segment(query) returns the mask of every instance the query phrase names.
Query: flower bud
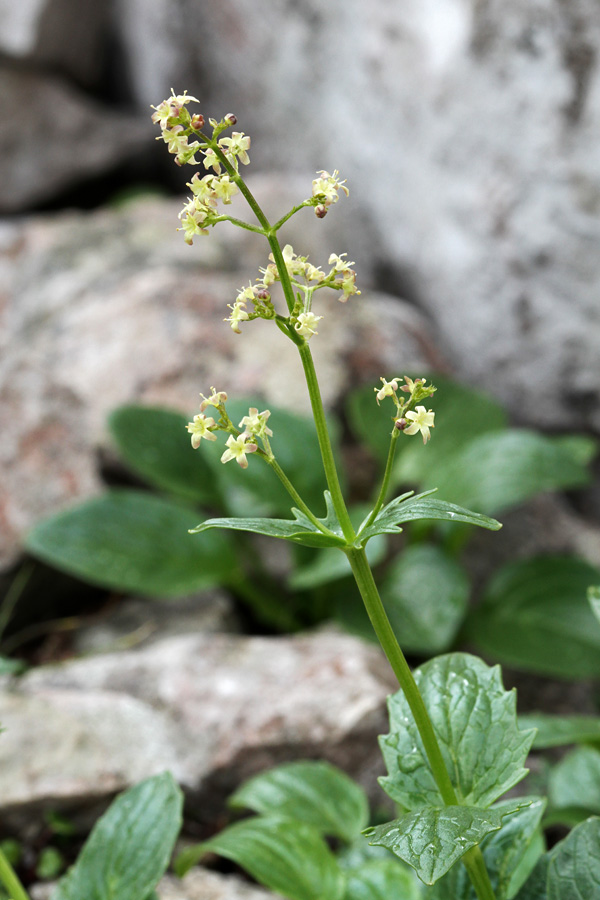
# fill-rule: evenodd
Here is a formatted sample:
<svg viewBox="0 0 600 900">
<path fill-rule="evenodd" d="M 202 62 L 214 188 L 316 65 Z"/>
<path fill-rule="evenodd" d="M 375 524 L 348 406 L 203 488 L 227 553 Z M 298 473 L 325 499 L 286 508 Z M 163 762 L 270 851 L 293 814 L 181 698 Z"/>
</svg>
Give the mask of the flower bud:
<svg viewBox="0 0 600 900">
<path fill-rule="evenodd" d="M 327 215 L 327 207 L 322 204 L 320 204 L 315 207 L 315 214 L 318 218 L 322 219 L 323 218 Z"/>
<path fill-rule="evenodd" d="M 205 119 L 203 115 L 199 114 L 196 114 L 192 116 L 190 123 L 192 128 L 197 131 L 203 127 L 205 123 Z"/>
<path fill-rule="evenodd" d="M 402 431 L 406 428 L 407 424 L 407 422 L 405 418 L 401 418 L 395 421 L 395 426 L 398 430 Z"/>
<path fill-rule="evenodd" d="M 269 300 L 271 295 L 268 291 L 263 289 L 264 290 L 259 290 L 256 295 L 257 299 L 264 301 Z"/>
<path fill-rule="evenodd" d="M 237 123 L 237 119 L 235 115 L 231 113 L 225 116 L 224 120 L 229 126 L 233 126 Z"/>
</svg>

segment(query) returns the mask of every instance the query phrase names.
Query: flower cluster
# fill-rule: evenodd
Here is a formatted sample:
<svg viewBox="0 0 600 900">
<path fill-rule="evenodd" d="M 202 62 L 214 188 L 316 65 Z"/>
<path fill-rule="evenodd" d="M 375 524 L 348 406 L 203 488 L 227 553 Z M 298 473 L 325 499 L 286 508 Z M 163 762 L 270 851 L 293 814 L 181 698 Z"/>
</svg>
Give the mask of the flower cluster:
<svg viewBox="0 0 600 900">
<path fill-rule="evenodd" d="M 221 457 L 221 462 L 225 463 L 234 460 L 244 469 L 248 466 L 247 455 L 258 451 L 257 438 L 261 441 L 264 449 L 260 452 L 269 460 L 275 459 L 268 442 L 273 433 L 266 423 L 271 414 L 269 409 L 259 413 L 257 408 L 250 408 L 247 416 L 243 417 L 236 429 L 225 409 L 227 394 L 212 387 L 211 394 L 207 397 L 201 394 L 200 413 L 194 416 L 192 421 L 186 424 L 186 428 L 191 436 L 192 448 L 198 449 L 202 439 L 213 441 L 217 440 L 215 431 L 224 431 L 229 433 L 226 443 L 226 448 Z M 212 416 L 205 416 L 205 410 L 210 406 L 214 407 L 220 415 L 217 423 Z"/>
<path fill-rule="evenodd" d="M 312 202 L 315 207 L 315 213 L 318 218 L 323 218 L 327 213 L 329 207 L 339 199 L 339 190 L 343 191 L 347 197 L 350 192 L 345 185 L 345 181 L 340 181 L 338 170 L 334 170 L 333 175 L 324 170 L 317 172 L 318 178 L 313 180 L 312 185 Z"/>
<path fill-rule="evenodd" d="M 236 333 L 241 333 L 240 322 L 258 318 L 274 318 L 276 314 L 269 291 L 264 283 L 259 281 L 254 285 L 250 284 L 246 287 L 242 287 L 233 304 L 227 304 L 232 313 L 224 320 L 230 323 L 232 330 Z M 252 302 L 253 310 L 250 314 L 247 307 L 248 302 Z"/>
<path fill-rule="evenodd" d="M 382 388 L 375 388 L 377 404 L 387 397 L 391 397 L 396 407 L 395 424 L 397 429 L 408 435 L 413 435 L 420 432 L 423 438 L 423 442 L 427 443 L 431 436 L 430 428 L 434 427 L 434 421 L 435 413 L 418 404 L 415 411 L 411 408 L 420 400 L 432 396 L 436 389 L 433 385 L 427 385 L 424 378 L 414 380 L 405 375 L 403 379 L 405 383 L 399 386 L 402 377 L 398 376 L 388 381 L 381 376 Z M 409 394 L 409 398 L 399 398 L 398 390 Z"/>
</svg>

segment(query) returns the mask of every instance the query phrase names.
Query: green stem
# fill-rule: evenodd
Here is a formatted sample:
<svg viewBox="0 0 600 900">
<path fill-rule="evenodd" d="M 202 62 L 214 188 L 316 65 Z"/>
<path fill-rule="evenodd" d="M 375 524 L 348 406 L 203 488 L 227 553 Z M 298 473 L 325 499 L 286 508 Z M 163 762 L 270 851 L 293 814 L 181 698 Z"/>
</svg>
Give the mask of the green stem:
<svg viewBox="0 0 600 900">
<path fill-rule="evenodd" d="M 25 890 L 2 850 L 0 850 L 0 879 L 11 896 L 12 900 L 30 900 L 29 896 Z"/>
<path fill-rule="evenodd" d="M 312 205 L 310 202 L 306 201 L 296 206 L 288 213 L 275 223 L 272 227 L 273 232 L 277 232 L 292 216 L 302 209 Z"/>
<path fill-rule="evenodd" d="M 212 224 L 216 224 L 225 221 L 227 221 L 239 227 L 252 232 L 260 234 L 264 234 L 264 230 L 262 227 L 253 225 L 235 217 L 225 214 L 219 216 L 212 220 Z"/>
<path fill-rule="evenodd" d="M 265 457 L 267 461 L 297 506 L 322 533 L 337 537 L 333 532 L 329 529 L 315 516 L 296 490 L 280 466 L 274 458 Z"/>
<path fill-rule="evenodd" d="M 458 805 L 458 800 L 438 744 L 433 727 L 421 695 L 407 662 L 395 636 L 379 594 L 363 547 L 346 551 L 355 579 L 373 627 L 380 643 L 405 695 L 421 737 L 437 785 L 445 805 Z"/>
<path fill-rule="evenodd" d="M 397 443 L 400 432 L 394 427 L 391 438 L 385 470 L 380 490 L 375 505 L 364 526 L 364 528 L 368 527 L 372 524 L 383 505 L 388 492 L 393 466 Z"/>
<path fill-rule="evenodd" d="M 466 868 L 470 879 L 477 895 L 478 900 L 496 900 L 496 896 L 492 885 L 489 876 L 484 859 L 479 846 L 471 848 L 461 859 Z"/>
<path fill-rule="evenodd" d="M 304 341 L 304 344 L 298 347 L 306 378 L 317 435 L 327 482 L 331 495 L 334 507 L 344 535 L 348 544 L 352 545 L 356 537 L 353 527 L 351 523 L 340 486 L 320 391 L 312 357 L 308 344 Z"/>
<path fill-rule="evenodd" d="M 13 614 L 16 605 L 33 571 L 33 564 L 29 563 L 22 568 L 15 577 L 7 593 L 0 609 L 0 642 Z"/>
</svg>

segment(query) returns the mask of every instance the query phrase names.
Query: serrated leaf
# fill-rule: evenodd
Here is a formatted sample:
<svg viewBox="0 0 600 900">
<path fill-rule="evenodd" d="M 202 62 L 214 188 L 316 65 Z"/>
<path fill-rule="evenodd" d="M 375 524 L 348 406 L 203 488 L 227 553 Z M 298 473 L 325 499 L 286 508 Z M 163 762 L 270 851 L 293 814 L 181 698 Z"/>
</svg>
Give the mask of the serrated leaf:
<svg viewBox="0 0 600 900">
<path fill-rule="evenodd" d="M 489 582 L 482 603 L 469 620 L 469 637 L 487 654 L 508 665 L 546 675 L 570 679 L 596 677 L 600 676 L 600 630 L 586 600 L 586 587 L 600 576 L 599 570 L 581 560 L 568 557 L 539 557 L 510 564 L 500 569 Z"/>
<path fill-rule="evenodd" d="M 394 475 L 396 483 L 420 483 L 430 470 L 434 471 L 455 451 L 480 434 L 505 427 L 507 415 L 492 398 L 444 376 L 434 373 L 427 375 L 427 381 L 435 384 L 438 392 L 428 401 L 435 410 L 436 426 L 430 442 L 425 449 L 422 443 L 409 437 L 400 444 L 397 451 L 397 462 Z M 347 411 L 350 426 L 383 465 L 386 460 L 390 439 L 393 405 L 390 400 L 382 402 L 381 406 L 377 405 L 372 385 L 351 393 L 348 398 Z M 423 377 L 424 373 L 412 373 L 413 377 Z"/>
<path fill-rule="evenodd" d="M 153 596 L 175 596 L 227 582 L 236 568 L 236 559 L 231 544 L 224 535 L 207 535 L 200 541 L 195 541 L 187 534 L 197 520 L 197 513 L 174 502 L 141 491 L 115 490 L 43 521 L 28 534 L 25 545 L 31 554 L 56 567 L 97 585 Z"/>
<path fill-rule="evenodd" d="M 180 789 L 168 772 L 146 780 L 120 795 L 95 825 L 76 863 L 61 880 L 52 895 L 52 900 L 143 900 L 149 896 L 168 865 L 174 844 L 181 826 L 183 798 Z"/>
<path fill-rule="evenodd" d="M 454 638 L 466 613 L 470 589 L 469 580 L 463 568 L 440 548 L 431 544 L 421 544 L 408 547 L 387 569 L 380 591 L 382 600 L 394 631 L 404 650 L 413 653 L 432 655 L 447 649 Z"/>
<path fill-rule="evenodd" d="M 501 828 L 503 817 L 517 810 L 520 804 L 516 802 L 511 809 L 484 809 L 468 806 L 450 806 L 442 808 L 427 807 L 408 813 L 397 820 L 369 829 L 365 833 L 371 843 L 386 847 L 414 868 L 418 876 L 425 884 L 432 885 L 448 872 L 452 865 L 456 862 L 470 849 L 480 843 L 486 835 Z"/>
<path fill-rule="evenodd" d="M 600 624 L 600 586 L 590 586 L 588 589 L 588 600 L 591 610 Z"/>
<path fill-rule="evenodd" d="M 372 523 L 359 532 L 358 538 L 364 541 L 376 534 L 387 533 L 399 533 L 403 530 L 398 525 L 411 521 L 420 520 L 437 520 L 474 525 L 491 530 L 499 530 L 502 526 L 499 522 L 481 514 L 430 496 L 435 489 L 416 496 L 411 496 L 412 492 L 401 495 L 383 507 Z"/>
<path fill-rule="evenodd" d="M 519 716 L 519 726 L 525 729 L 536 728 L 537 732 L 531 749 L 543 749 L 577 743 L 588 743 L 595 742 L 600 743 L 600 717 L 584 716 L 562 716 L 539 713 L 532 713 Z"/>
<path fill-rule="evenodd" d="M 579 747 L 568 754 L 554 766 L 550 773 L 549 784 L 549 801 L 555 809 L 574 808 L 585 811 L 584 817 L 592 814 L 600 814 L 600 750 L 593 747 Z"/>
<path fill-rule="evenodd" d="M 225 497 L 226 510 L 238 516 L 272 516 L 287 515 L 290 505 L 289 495 L 271 468 L 264 460 L 250 456 L 248 468 L 244 470 L 234 463 L 222 464 L 221 459 L 226 435 L 222 434 L 217 441 L 208 443 L 199 449 L 219 486 L 220 494 Z M 303 499 L 311 509 L 316 509 L 322 501 L 323 491 L 327 488 L 314 422 L 311 418 L 299 415 L 269 404 L 270 412 L 269 425 L 274 432 L 270 442 L 278 462 Z M 250 407 L 264 408 L 255 398 L 228 399 L 226 406 L 228 413 L 236 426 L 247 413 Z M 335 453 L 339 428 L 334 420 L 328 420 L 329 433 Z"/>
<path fill-rule="evenodd" d="M 181 875 L 201 856 L 210 851 L 233 861 L 248 871 L 259 883 L 291 900 L 338 900 L 344 892 L 344 876 L 334 856 L 317 830 L 308 824 L 272 816 L 252 818 L 236 823 L 209 840 L 187 851 L 177 862 L 177 872 Z"/>
<path fill-rule="evenodd" d="M 341 770 L 325 762 L 306 761 L 286 764 L 255 776 L 240 787 L 229 800 L 231 807 L 246 808 L 261 814 L 272 814 L 306 823 L 317 829 L 322 835 L 335 836 L 349 842 L 355 839 L 367 824 L 369 811 L 366 796 L 363 790 Z"/>
<path fill-rule="evenodd" d="M 549 900 L 591 900 L 600 897 L 600 818 L 594 817 L 576 826 L 565 839 L 555 846 L 550 855 L 547 886 Z"/>
<path fill-rule="evenodd" d="M 469 443 L 464 449 L 435 471 L 435 482 L 441 496 L 448 500 L 488 514 L 496 514 L 542 492 L 583 486 L 589 482 L 590 477 L 585 465 L 580 462 L 579 454 L 571 451 L 568 444 L 532 431 L 511 429 L 485 434 Z M 432 475 L 424 484 L 429 488 Z"/>
<path fill-rule="evenodd" d="M 486 807 L 521 780 L 528 772 L 523 766 L 534 736 L 534 731 L 519 731 L 515 712 L 516 692 L 504 690 L 499 666 L 489 667 L 479 659 L 469 654 L 456 653 L 434 658 L 413 673 L 428 711 L 451 779 L 460 802 L 468 805 Z M 442 799 L 430 768 L 417 727 L 403 692 L 399 691 L 389 698 L 390 733 L 379 739 L 389 776 L 380 779 L 380 784 L 389 796 L 409 811 L 425 806 L 442 806 Z"/>
<path fill-rule="evenodd" d="M 241 518 L 230 517 L 210 518 L 189 531 L 193 534 L 200 533 L 208 529 L 219 528 L 252 532 L 287 540 L 310 547 L 342 547 L 347 545 L 334 509 L 330 494 L 326 490 L 325 495 L 327 515 L 319 521 L 326 531 L 321 530 L 300 510 L 292 508 L 293 520 L 257 517 Z"/>
<path fill-rule="evenodd" d="M 215 480 L 202 452 L 193 449 L 190 442 L 190 436 L 185 427 L 189 419 L 176 411 L 155 407 L 146 407 L 138 405 L 128 405 L 117 408 L 108 418 L 108 427 L 121 456 L 132 470 L 140 475 L 151 484 L 180 496 L 211 505 L 219 501 L 219 492 L 215 488 Z"/>
<path fill-rule="evenodd" d="M 411 870 L 405 867 L 398 861 L 389 859 L 367 861 L 361 867 L 347 872 L 347 886 L 342 900 L 421 900 L 421 890 Z"/>
<path fill-rule="evenodd" d="M 489 834 L 481 843 L 481 849 L 493 889 L 497 898 L 513 897 L 530 875 L 545 847 L 539 828 L 546 803 L 545 799 L 538 797 L 524 797 L 518 799 L 522 806 L 514 812 L 515 801 L 503 801 L 492 808 L 497 811 L 509 813 L 502 823 L 501 829 Z M 465 868 L 461 864 L 456 864 L 436 885 L 430 900 L 478 900 Z"/>
</svg>

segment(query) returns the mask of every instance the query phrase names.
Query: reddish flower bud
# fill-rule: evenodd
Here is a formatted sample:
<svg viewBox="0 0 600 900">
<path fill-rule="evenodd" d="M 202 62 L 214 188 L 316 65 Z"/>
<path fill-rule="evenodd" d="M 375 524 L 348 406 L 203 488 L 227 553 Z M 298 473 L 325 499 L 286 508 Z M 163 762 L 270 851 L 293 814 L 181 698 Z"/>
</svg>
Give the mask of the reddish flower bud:
<svg viewBox="0 0 600 900">
<path fill-rule="evenodd" d="M 399 430 L 401 431 L 405 429 L 407 425 L 407 422 L 405 418 L 401 418 L 395 421 L 395 427 Z"/>
<path fill-rule="evenodd" d="M 205 123 L 205 119 L 203 115 L 199 114 L 195 114 L 191 119 L 191 127 L 195 130 L 200 130 Z"/>
<path fill-rule="evenodd" d="M 231 113 L 226 115 L 224 120 L 226 121 L 229 126 L 234 126 L 237 122 L 237 118 L 233 113 L 232 115 Z"/>
<path fill-rule="evenodd" d="M 270 293 L 266 290 L 260 290 L 256 295 L 257 299 L 259 299 L 265 301 L 270 299 Z"/>
<path fill-rule="evenodd" d="M 322 218 L 321 219 L 325 217 L 327 213 L 327 207 L 321 204 L 320 204 L 315 207 L 315 214 L 318 218 Z"/>
</svg>

